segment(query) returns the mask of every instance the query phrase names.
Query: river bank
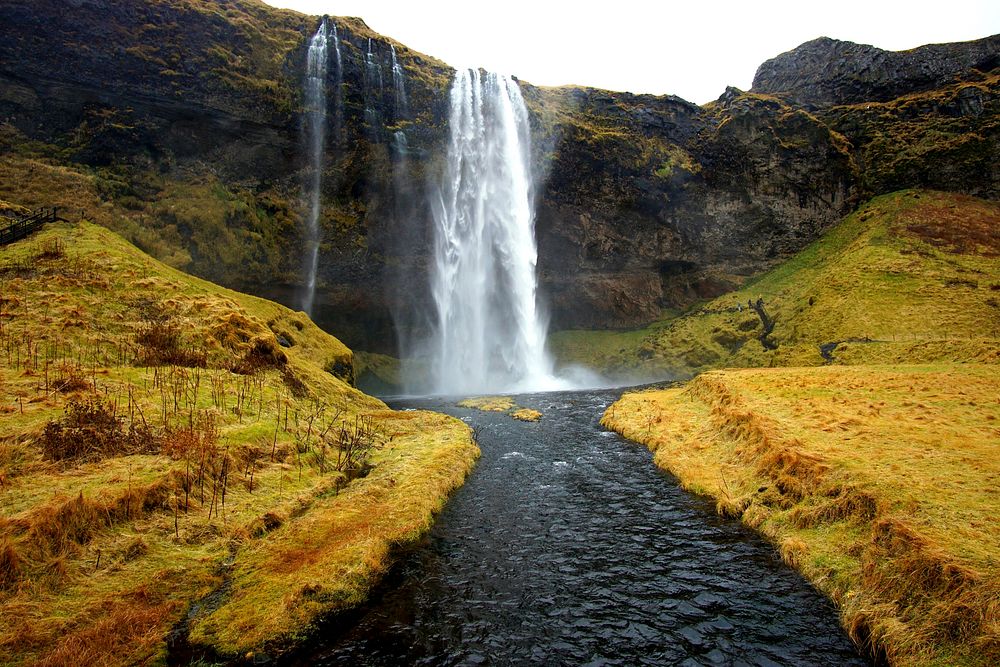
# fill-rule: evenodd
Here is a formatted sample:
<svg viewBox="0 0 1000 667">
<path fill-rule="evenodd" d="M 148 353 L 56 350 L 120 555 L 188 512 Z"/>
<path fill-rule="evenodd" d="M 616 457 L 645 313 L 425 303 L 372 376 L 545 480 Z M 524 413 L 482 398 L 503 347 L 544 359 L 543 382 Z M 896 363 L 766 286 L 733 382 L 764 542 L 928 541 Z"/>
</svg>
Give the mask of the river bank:
<svg viewBox="0 0 1000 667">
<path fill-rule="evenodd" d="M 0 263 L 0 665 L 158 664 L 168 660 L 168 643 L 189 641 L 206 654 L 234 660 L 259 651 L 278 652 L 297 640 L 319 616 L 360 603 L 390 565 L 392 549 L 420 537 L 479 456 L 469 428 L 456 419 L 424 411 L 397 412 L 352 386 L 352 352 L 302 313 L 194 278 L 154 260 L 106 229 L 85 222 L 49 225 L 31 237 L 3 248 Z"/>
<path fill-rule="evenodd" d="M 456 491 L 422 542 L 401 560 L 390 588 L 375 595 L 351 621 L 306 640 L 293 665 L 481 664 L 610 665 L 746 664 L 833 664 L 858 667 L 866 664 L 838 624 L 834 607 L 776 555 L 770 544 L 737 521 L 717 515 L 709 501 L 681 489 L 674 478 L 652 465 L 650 452 L 599 426 L 599 414 L 619 396 L 620 390 L 587 390 L 511 396 L 511 402 L 544 414 L 538 422 L 522 422 L 505 413 L 457 406 L 453 399 L 411 399 L 392 406 L 432 410 L 460 418 L 475 430 L 482 456 L 464 485 Z"/>
<path fill-rule="evenodd" d="M 895 665 L 988 665 L 1000 662 L 1000 570 L 1000 531 L 994 518 L 1000 510 L 1000 376 L 993 365 L 942 364 L 916 367 L 839 367 L 735 370 L 706 372 L 680 388 L 626 394 L 605 412 L 602 424 L 652 449 L 656 464 L 677 476 L 686 489 L 714 498 L 719 514 L 737 517 L 772 541 L 785 559 L 839 606 L 842 624 L 861 647 Z"/>
</svg>

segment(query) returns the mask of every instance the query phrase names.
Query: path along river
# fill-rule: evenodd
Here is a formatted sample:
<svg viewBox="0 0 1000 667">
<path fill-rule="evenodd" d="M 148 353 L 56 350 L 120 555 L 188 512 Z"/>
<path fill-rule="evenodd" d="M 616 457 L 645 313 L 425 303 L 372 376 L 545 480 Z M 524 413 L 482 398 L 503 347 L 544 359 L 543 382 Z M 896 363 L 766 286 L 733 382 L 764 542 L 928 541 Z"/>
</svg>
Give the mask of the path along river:
<svg viewBox="0 0 1000 667">
<path fill-rule="evenodd" d="M 599 427 L 599 417 L 621 392 L 604 390 L 517 396 L 518 405 L 539 409 L 545 416 L 537 423 L 522 423 L 506 415 L 458 408 L 443 399 L 395 402 L 393 408 L 430 408 L 460 417 L 475 428 L 483 456 L 463 487 L 453 495 L 426 540 L 405 556 L 388 583 L 343 629 L 343 618 L 292 659 L 299 664 L 342 665 L 866 665 L 840 627 L 833 607 L 777 556 L 773 547 L 737 521 L 718 517 L 711 502 L 682 490 L 674 478 L 656 469 L 647 450 Z"/>
</svg>

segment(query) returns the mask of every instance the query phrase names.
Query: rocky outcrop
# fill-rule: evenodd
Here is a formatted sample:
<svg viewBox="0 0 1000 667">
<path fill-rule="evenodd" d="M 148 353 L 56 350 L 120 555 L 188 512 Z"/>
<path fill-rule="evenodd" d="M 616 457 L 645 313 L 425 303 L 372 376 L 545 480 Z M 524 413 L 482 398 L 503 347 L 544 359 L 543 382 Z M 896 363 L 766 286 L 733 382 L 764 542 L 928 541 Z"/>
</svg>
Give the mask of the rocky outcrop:
<svg viewBox="0 0 1000 667">
<path fill-rule="evenodd" d="M 590 89 L 521 87 L 530 111 L 538 183 L 536 225 L 542 294 L 555 327 L 623 328 L 647 324 L 665 308 L 681 308 L 731 289 L 805 245 L 852 208 L 859 196 L 918 184 L 996 197 L 997 75 L 985 72 L 992 37 L 981 45 L 936 45 L 899 55 L 832 40 L 817 40 L 763 65 L 751 92 L 728 89 L 716 102 L 700 107 L 673 96 L 636 95 Z M 70 13 L 64 0 L 0 1 L 0 142 L 0 167 L 31 160 L 75 171 L 91 193 L 80 208 L 161 259 L 220 283 L 296 305 L 303 275 L 301 82 L 307 44 L 320 20 L 250 0 L 73 0 Z M 360 19 L 336 18 L 342 48 L 343 84 L 330 95 L 316 320 L 355 348 L 394 353 L 394 336 L 425 327 L 430 300 L 427 275 L 431 221 L 428 202 L 441 169 L 451 68 L 372 32 Z M 0 198 L 31 205 L 45 204 L 45 181 L 0 182 Z M 407 82 L 408 110 L 397 109 L 391 83 L 390 45 L 394 47 Z M 847 85 L 861 61 L 868 63 L 863 84 Z M 375 70 L 366 63 L 370 39 Z"/>
<path fill-rule="evenodd" d="M 846 142 L 819 120 L 788 105 L 731 89 L 716 103 L 704 109 L 671 98 L 659 99 L 618 97 L 614 107 L 601 96 L 582 97 L 572 116 L 565 120 L 537 217 L 542 282 L 551 296 L 553 320 L 558 327 L 629 327 L 648 323 L 662 308 L 686 306 L 696 300 L 717 296 L 765 266 L 799 249 L 851 207 L 858 174 Z M 585 134 L 574 124 L 587 121 Z"/>
<path fill-rule="evenodd" d="M 1000 66 L 1000 34 L 982 39 L 960 43 L 928 45 L 905 51 L 893 52 L 866 45 L 823 37 L 805 43 L 762 64 L 755 73 L 752 92 L 778 95 L 802 105 L 824 106 L 888 101 L 903 95 L 939 88 L 966 79 L 973 69 L 985 74 Z"/>
</svg>

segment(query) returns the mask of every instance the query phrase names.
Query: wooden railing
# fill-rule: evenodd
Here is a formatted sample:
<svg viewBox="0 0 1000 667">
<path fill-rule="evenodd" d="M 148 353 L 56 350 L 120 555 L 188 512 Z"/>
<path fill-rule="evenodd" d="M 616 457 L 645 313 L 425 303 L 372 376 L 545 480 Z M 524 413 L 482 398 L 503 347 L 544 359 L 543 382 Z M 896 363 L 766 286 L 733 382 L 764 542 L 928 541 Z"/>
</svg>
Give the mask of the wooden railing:
<svg viewBox="0 0 1000 667">
<path fill-rule="evenodd" d="M 30 214 L 14 221 L 0 229 L 0 245 L 8 244 L 26 237 L 48 222 L 54 222 L 58 220 L 57 207 L 39 208 Z"/>
</svg>

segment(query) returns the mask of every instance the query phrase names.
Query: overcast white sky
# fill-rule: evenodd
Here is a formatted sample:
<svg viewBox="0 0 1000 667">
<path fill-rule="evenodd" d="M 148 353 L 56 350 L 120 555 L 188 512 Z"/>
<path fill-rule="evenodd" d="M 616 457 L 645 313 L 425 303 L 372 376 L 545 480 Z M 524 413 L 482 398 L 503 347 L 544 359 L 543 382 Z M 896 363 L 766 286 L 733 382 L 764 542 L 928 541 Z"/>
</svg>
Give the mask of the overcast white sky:
<svg viewBox="0 0 1000 667">
<path fill-rule="evenodd" d="M 1000 32 L 1000 0 L 811 0 L 734 1 L 720 0 L 657 1 L 615 0 L 601 3 L 536 0 L 396 0 L 265 0 L 270 4 L 316 15 L 359 16 L 374 30 L 455 66 L 478 66 L 511 74 L 538 85 L 577 84 L 623 91 L 676 95 L 700 104 L 717 98 L 728 85 L 749 89 L 756 68 L 762 61 L 821 35 L 899 51 L 928 43 L 973 40 Z"/>
</svg>

